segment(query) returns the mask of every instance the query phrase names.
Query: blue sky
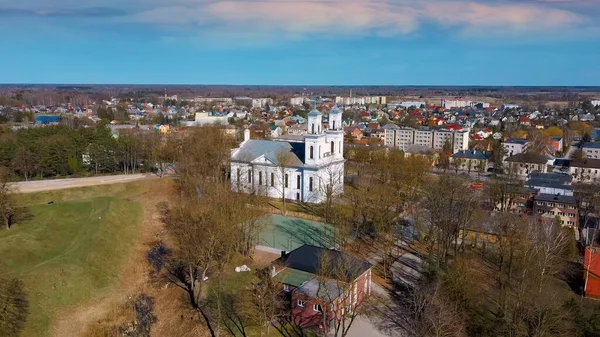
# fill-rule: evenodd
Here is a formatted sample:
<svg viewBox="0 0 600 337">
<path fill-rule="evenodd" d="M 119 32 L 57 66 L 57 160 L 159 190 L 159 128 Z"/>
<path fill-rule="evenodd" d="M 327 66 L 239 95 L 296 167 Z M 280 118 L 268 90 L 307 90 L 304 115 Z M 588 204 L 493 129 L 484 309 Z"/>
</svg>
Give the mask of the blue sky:
<svg viewBox="0 0 600 337">
<path fill-rule="evenodd" d="M 0 59 L 0 83 L 93 83 L 206 84 L 459 85 L 600 85 L 600 0 L 306 0 L 219 1 L 199 0 L 28 0 L 22 1 L 0 0 L 0 41 L 4 41 Z"/>
</svg>

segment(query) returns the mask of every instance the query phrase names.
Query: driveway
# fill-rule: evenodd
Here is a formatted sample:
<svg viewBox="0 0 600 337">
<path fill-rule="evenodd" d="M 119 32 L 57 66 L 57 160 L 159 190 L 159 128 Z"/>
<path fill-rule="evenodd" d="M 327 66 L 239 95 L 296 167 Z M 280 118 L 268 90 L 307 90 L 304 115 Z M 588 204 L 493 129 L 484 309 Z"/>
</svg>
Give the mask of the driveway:
<svg viewBox="0 0 600 337">
<path fill-rule="evenodd" d="M 402 311 L 394 302 L 391 298 L 389 292 L 373 282 L 372 286 L 370 303 L 364 304 L 369 306 L 364 308 L 367 313 L 358 316 L 354 321 L 346 337 L 403 337 L 408 335 L 402 330 Z"/>
</svg>

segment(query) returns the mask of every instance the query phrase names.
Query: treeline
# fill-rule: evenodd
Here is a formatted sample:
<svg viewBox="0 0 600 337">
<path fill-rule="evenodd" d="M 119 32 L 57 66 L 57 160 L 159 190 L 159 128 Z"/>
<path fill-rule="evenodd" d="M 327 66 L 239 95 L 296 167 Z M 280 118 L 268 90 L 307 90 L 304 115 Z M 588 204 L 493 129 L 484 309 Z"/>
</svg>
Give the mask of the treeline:
<svg viewBox="0 0 600 337">
<path fill-rule="evenodd" d="M 0 165 L 11 169 L 14 176 L 20 179 L 42 178 L 91 174 L 124 173 L 128 174 L 154 170 L 156 166 L 152 164 L 160 156 L 160 152 L 157 148 L 161 143 L 161 137 L 158 132 L 138 129 L 123 130 L 118 138 L 113 137 L 111 130 L 105 125 L 101 125 L 85 128 L 71 128 L 65 125 L 20 129 L 16 131 L 9 129 L 3 129 L 0 135 Z"/>
</svg>

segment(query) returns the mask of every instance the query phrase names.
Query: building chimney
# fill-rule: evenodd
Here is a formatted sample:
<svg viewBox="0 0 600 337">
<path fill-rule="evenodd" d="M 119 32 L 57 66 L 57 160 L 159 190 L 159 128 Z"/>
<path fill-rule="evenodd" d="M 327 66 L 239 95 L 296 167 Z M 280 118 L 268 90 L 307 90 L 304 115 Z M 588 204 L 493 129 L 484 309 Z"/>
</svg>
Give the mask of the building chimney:
<svg viewBox="0 0 600 337">
<path fill-rule="evenodd" d="M 250 131 L 249 129 L 245 129 L 244 132 L 244 142 L 248 141 L 250 138 Z"/>
</svg>

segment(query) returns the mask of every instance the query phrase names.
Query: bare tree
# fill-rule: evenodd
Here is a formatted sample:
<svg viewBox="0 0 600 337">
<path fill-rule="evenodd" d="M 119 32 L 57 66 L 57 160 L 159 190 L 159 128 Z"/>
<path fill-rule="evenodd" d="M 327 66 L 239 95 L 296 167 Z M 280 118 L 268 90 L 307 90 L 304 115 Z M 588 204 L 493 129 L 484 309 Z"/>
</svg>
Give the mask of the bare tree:
<svg viewBox="0 0 600 337">
<path fill-rule="evenodd" d="M 579 183 L 573 185 L 573 190 L 578 206 L 580 217 L 578 232 L 578 236 L 581 243 L 585 246 L 585 238 L 583 234 L 583 231 L 586 227 L 590 218 L 595 215 L 600 204 L 600 184 L 591 184 Z"/>
<path fill-rule="evenodd" d="M 9 230 L 12 224 L 14 217 L 16 213 L 16 208 L 15 203 L 13 197 L 13 191 L 12 187 L 9 183 L 9 171 L 5 168 L 1 167 L 0 170 L 0 216 L 3 222 L 6 229 Z"/>
<path fill-rule="evenodd" d="M 425 189 L 423 205 L 427 210 L 428 234 L 431 240 L 431 245 L 430 247 L 432 254 L 435 243 L 438 246 L 436 250 L 439 255 L 439 261 L 444 264 L 447 262 L 448 253 L 453 244 L 455 257 L 458 251 L 458 246 L 457 241 L 460 231 L 465 229 L 471 220 L 475 208 L 477 204 L 477 195 L 473 191 L 469 191 L 468 185 L 466 181 L 457 177 L 444 175 L 440 177 L 439 181 L 433 182 Z"/>
<path fill-rule="evenodd" d="M 283 149 L 276 153 L 276 166 L 278 183 L 274 185 L 280 189 L 282 204 L 282 211 L 285 216 L 286 212 L 286 191 L 290 183 L 294 180 L 289 178 L 289 172 L 292 172 L 290 167 L 292 163 L 294 158 L 294 154 L 287 149 Z"/>
</svg>

